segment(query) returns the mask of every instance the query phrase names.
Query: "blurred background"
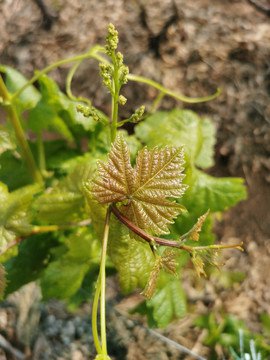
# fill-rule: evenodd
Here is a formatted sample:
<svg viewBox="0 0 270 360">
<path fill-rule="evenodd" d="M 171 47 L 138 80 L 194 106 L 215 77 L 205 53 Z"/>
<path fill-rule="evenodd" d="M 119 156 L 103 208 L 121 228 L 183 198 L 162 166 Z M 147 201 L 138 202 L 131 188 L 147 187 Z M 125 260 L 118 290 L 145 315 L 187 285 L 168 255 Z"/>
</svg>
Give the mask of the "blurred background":
<svg viewBox="0 0 270 360">
<path fill-rule="evenodd" d="M 85 52 L 95 44 L 103 45 L 108 24 L 113 23 L 119 33 L 119 49 L 124 55 L 124 60 L 132 73 L 150 78 L 170 89 L 187 96 L 200 97 L 215 93 L 218 86 L 223 92 L 216 100 L 201 104 L 184 104 L 166 96 L 161 103 L 161 110 L 176 107 L 192 109 L 202 116 L 208 116 L 213 119 L 217 132 L 216 163 L 208 172 L 215 176 L 242 176 L 245 180 L 249 195 L 248 199 L 226 213 L 215 227 L 218 239 L 224 243 L 244 241 L 244 253 L 233 251 L 224 253 L 226 264 L 224 275 L 198 281 L 188 270 L 182 275 L 189 304 L 189 314 L 184 318 L 176 321 L 160 332 L 165 336 L 208 359 L 211 352 L 204 342 L 205 338 L 212 331 L 194 325 L 194 318 L 200 314 L 212 314 L 217 324 L 227 319 L 229 315 L 245 322 L 245 326 L 254 334 L 258 333 L 269 339 L 269 329 L 266 325 L 270 310 L 270 101 L 270 0 L 198 0 L 194 1 L 168 0 L 0 0 L 0 63 L 14 67 L 30 79 L 35 70 L 41 69 L 56 61 Z M 31 288 L 14 295 L 0 309 L 0 333 L 24 353 L 29 348 L 30 359 L 64 359 L 81 360 L 91 358 L 90 321 L 90 305 L 86 304 L 73 315 L 67 312 L 63 304 L 53 301 L 40 306 L 38 288 L 31 284 Z M 129 318 L 128 309 L 137 304 L 139 295 L 134 294 L 124 299 L 119 292 L 116 281 L 112 278 L 109 282 L 109 348 L 114 359 L 143 360 L 192 359 L 175 347 L 160 340 L 141 326 L 145 320 L 136 316 L 135 322 Z M 83 62 L 74 76 L 72 87 L 74 94 L 90 98 L 94 105 L 106 113 L 110 113 L 110 99 L 99 77 L 98 64 L 94 59 Z M 148 109 L 157 95 L 155 89 L 131 82 L 123 88 L 123 93 L 128 99 L 127 105 L 121 109 L 120 115 L 124 120 L 139 106 L 144 104 Z M 70 64 L 50 72 L 63 91 Z M 222 359 L 223 354 L 218 341 L 212 341 L 216 358 Z M 0 351 L 0 359 L 17 359 L 10 352 Z"/>
</svg>

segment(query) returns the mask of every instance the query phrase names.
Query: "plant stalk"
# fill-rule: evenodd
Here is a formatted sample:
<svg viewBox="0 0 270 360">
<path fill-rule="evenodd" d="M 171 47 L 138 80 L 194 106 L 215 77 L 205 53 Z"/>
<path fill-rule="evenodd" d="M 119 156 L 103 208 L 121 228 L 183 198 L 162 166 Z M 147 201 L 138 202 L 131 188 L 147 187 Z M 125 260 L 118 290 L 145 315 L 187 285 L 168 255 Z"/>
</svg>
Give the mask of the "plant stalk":
<svg viewBox="0 0 270 360">
<path fill-rule="evenodd" d="M 97 318 L 98 306 L 101 288 L 101 279 L 99 275 L 96 285 L 96 289 L 93 303 L 92 312 L 92 330 L 94 342 L 96 349 L 98 354 L 102 354 L 102 351 L 101 346 L 99 340 L 97 325 Z"/>
<path fill-rule="evenodd" d="M 192 254 L 196 251 L 208 249 L 215 249 L 217 250 L 227 248 L 235 248 L 243 251 L 242 247 L 242 243 L 233 245 L 216 245 L 200 246 L 194 247 L 182 244 L 179 241 L 163 239 L 155 236 L 152 236 L 143 230 L 138 227 L 129 220 L 124 217 L 114 204 L 110 206 L 110 207 L 114 215 L 126 226 L 132 231 L 139 236 L 145 240 L 151 245 L 151 244 L 155 243 L 159 245 L 172 247 L 180 249 L 188 252 Z"/>
<path fill-rule="evenodd" d="M 109 359 L 107 352 L 106 329 L 106 323 L 105 300 L 105 294 L 106 268 L 105 270 L 106 262 L 106 256 L 108 241 L 109 229 L 110 213 L 112 208 L 108 207 L 107 210 L 105 223 L 103 236 L 100 269 L 99 276 L 97 282 L 92 311 L 92 328 L 94 341 L 96 349 L 99 355 L 103 355 L 103 359 Z M 97 315 L 99 296 L 100 298 L 100 322 L 101 342 L 101 346 L 98 337 L 97 322 Z"/>
<path fill-rule="evenodd" d="M 43 173 L 46 172 L 46 163 L 45 152 L 44 145 L 42 137 L 42 134 L 40 130 L 37 135 L 38 153 L 39 164 L 39 168 L 41 172 L 41 174 L 45 174 Z"/>
<path fill-rule="evenodd" d="M 7 114 L 12 125 L 19 145 L 21 149 L 29 170 L 34 181 L 39 183 L 43 183 L 43 179 L 34 159 L 33 155 L 31 151 L 20 122 L 16 109 L 12 102 L 12 97 L 7 90 L 5 84 L 1 75 L 0 76 L 0 96 L 3 100 L 4 105 L 4 109 Z"/>
<path fill-rule="evenodd" d="M 101 288 L 100 293 L 100 318 L 101 334 L 101 338 L 102 354 L 104 357 L 104 359 L 106 359 L 107 353 L 106 330 L 105 296 L 105 292 L 106 270 L 105 268 L 106 264 L 106 256 L 108 241 L 109 229 L 110 213 L 111 211 L 109 206 L 107 210 L 104 230 L 102 246 L 101 260 L 100 269 L 100 284 Z"/>
</svg>

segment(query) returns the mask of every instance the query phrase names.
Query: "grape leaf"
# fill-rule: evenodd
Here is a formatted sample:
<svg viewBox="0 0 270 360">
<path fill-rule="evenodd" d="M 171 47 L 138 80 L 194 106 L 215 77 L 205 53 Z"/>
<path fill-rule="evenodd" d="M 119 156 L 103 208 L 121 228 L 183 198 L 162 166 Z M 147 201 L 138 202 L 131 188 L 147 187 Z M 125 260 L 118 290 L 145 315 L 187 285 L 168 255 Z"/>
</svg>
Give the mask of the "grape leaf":
<svg viewBox="0 0 270 360">
<path fill-rule="evenodd" d="M 42 75 L 39 79 L 39 83 L 42 96 L 40 100 L 29 114 L 28 125 L 32 131 L 39 132 L 42 130 L 47 130 L 56 132 L 60 134 L 70 141 L 74 141 L 75 137 L 86 135 L 86 132 L 90 130 L 92 131 L 95 129 L 96 123 L 92 118 L 87 118 L 76 111 L 76 107 L 77 103 L 69 99 L 65 94 L 61 92 L 57 84 L 52 79 L 45 75 Z M 105 115 L 99 112 L 100 117 L 105 117 Z"/>
<path fill-rule="evenodd" d="M 208 216 L 209 212 L 209 209 L 206 213 L 199 217 L 196 224 L 194 225 L 190 231 L 189 230 L 188 237 L 189 239 L 194 241 L 198 241 L 200 236 L 199 233 L 201 230 L 202 226 L 205 221 L 207 216 Z"/>
<path fill-rule="evenodd" d="M 7 88 L 10 93 L 14 93 L 27 83 L 28 80 L 19 72 L 16 70 L 8 66 L 1 65 L 0 67 L 0 71 L 4 72 L 6 76 L 5 79 L 5 83 Z M 41 96 L 38 90 L 32 85 L 29 85 L 18 97 L 21 102 L 25 111 L 25 109 L 29 109 L 35 106 L 35 105 L 39 100 Z"/>
<path fill-rule="evenodd" d="M 1 206 L 0 219 L 0 251 L 5 250 L 8 243 L 16 239 L 18 236 L 27 234 L 31 232 L 32 226 L 30 223 L 32 216 L 31 212 L 29 210 L 31 204 L 33 200 L 33 195 L 42 189 L 38 184 L 28 186 L 9 193 L 6 185 L 0 182 L 0 202 Z"/>
<path fill-rule="evenodd" d="M 166 234 L 169 232 L 166 224 L 173 223 L 172 219 L 185 210 L 182 206 L 174 201 L 167 200 L 168 197 L 175 198 L 180 198 L 188 186 L 181 184 L 184 177 L 182 173 L 183 169 L 183 149 L 180 147 L 166 147 L 160 150 L 156 147 L 149 152 L 145 146 L 137 155 L 135 169 L 131 166 L 129 149 L 122 135 L 119 133 L 108 156 L 108 164 L 98 161 L 98 172 L 99 176 L 94 180 L 94 184 L 92 188 L 94 195 L 100 203 L 117 202 L 126 202 L 120 206 L 120 211 L 131 221 L 142 229 L 150 230 L 156 234 Z"/>
<path fill-rule="evenodd" d="M 47 169 L 49 170 L 53 170 L 56 177 L 59 175 L 65 175 L 72 172 L 78 164 L 77 159 L 82 156 L 81 152 L 76 149 L 70 147 L 65 140 L 57 140 L 43 141 L 44 150 L 45 154 Z M 33 153 L 38 155 L 38 143 L 32 144 L 31 149 Z M 86 160 L 81 162 L 86 163 Z"/>
<path fill-rule="evenodd" d="M 202 132 L 203 140 L 201 148 L 199 153 L 197 157 L 196 158 L 195 165 L 200 168 L 205 169 L 210 167 L 214 165 L 214 146 L 216 141 L 215 134 L 215 128 L 213 122 L 208 118 L 202 118 L 200 124 L 200 125 Z"/>
<path fill-rule="evenodd" d="M 148 243 L 144 242 L 140 242 L 131 237 L 129 230 L 114 217 L 114 215 L 111 215 L 110 229 L 108 247 L 108 254 L 118 272 L 121 289 L 124 294 L 130 293 L 132 291 L 137 287 L 144 288 L 155 261 L 153 254 Z"/>
<path fill-rule="evenodd" d="M 6 184 L 10 191 L 16 190 L 18 188 L 26 185 L 32 183 L 32 178 L 25 163 L 14 154 L 12 150 L 8 150 L 0 155 L 0 181 Z"/>
<path fill-rule="evenodd" d="M 201 126 L 201 121 L 197 114 L 190 110 L 184 110 L 174 109 L 169 112 L 163 111 L 159 111 L 142 122 L 135 127 L 135 132 L 139 139 L 151 148 L 155 146 L 164 146 L 168 145 L 175 146 L 184 146 L 187 164 L 194 164 L 195 161 L 201 150 L 203 142 L 203 134 Z M 205 156 L 206 151 L 204 151 Z"/>
<path fill-rule="evenodd" d="M 186 298 L 185 293 L 182 287 L 180 280 L 173 277 L 161 271 L 158 287 L 153 296 L 150 300 L 146 300 L 146 305 L 148 309 L 152 312 L 152 316 L 154 319 L 158 327 L 165 328 L 169 323 L 174 316 L 179 318 L 184 316 L 187 310 L 186 303 Z"/>
<path fill-rule="evenodd" d="M 56 260 L 51 262 L 45 270 L 41 280 L 41 286 L 43 297 L 43 299 L 48 299 L 52 297 L 57 297 L 64 299 L 69 297 L 75 293 L 80 287 L 84 278 L 92 263 L 99 264 L 101 248 L 99 241 L 93 239 L 93 229 L 89 228 L 79 228 L 74 232 L 64 238 L 64 243 L 63 247 L 68 251 L 63 252 L 61 256 L 57 256 Z"/>
<path fill-rule="evenodd" d="M 92 158 L 92 162 L 85 164 L 78 165 L 71 174 L 67 175 L 67 177 L 60 181 L 58 185 L 49 192 L 43 194 L 36 199 L 33 206 L 37 213 L 37 218 L 41 221 L 56 223 L 62 223 L 70 221 L 78 221 L 85 218 L 85 203 L 83 193 L 83 183 L 86 178 L 91 178 L 94 171 L 95 166 Z"/>
<path fill-rule="evenodd" d="M 42 130 L 46 130 L 55 132 L 62 135 L 66 139 L 71 142 L 74 141 L 73 135 L 69 128 L 63 119 L 48 103 L 43 100 L 40 100 L 34 109 L 30 112 L 28 124 L 31 130 L 38 133 Z"/>
<path fill-rule="evenodd" d="M 7 273 L 6 277 L 7 281 L 5 296 L 17 290 L 22 286 L 41 277 L 44 270 L 47 267 L 51 257 L 50 253 L 52 248 L 56 248 L 60 245 L 58 239 L 51 233 L 44 233 L 30 236 L 24 239 L 18 246 L 18 254 L 9 259 L 3 264 Z"/>
<path fill-rule="evenodd" d="M 221 178 L 217 178 L 204 173 L 201 171 L 194 168 L 189 183 L 190 186 L 182 198 L 181 203 L 187 208 L 189 212 L 184 214 L 176 220 L 176 225 L 178 233 L 182 234 L 188 231 L 197 221 L 197 219 L 209 209 L 210 209 L 211 213 L 224 211 L 235 205 L 240 201 L 246 199 L 246 191 L 243 179 L 239 178 L 231 178 L 227 177 Z"/>
<path fill-rule="evenodd" d="M 14 150 L 16 147 L 15 139 L 14 138 L 11 134 L 10 130 L 5 126 L 0 124 L 0 155 L 7 150 Z"/>
<path fill-rule="evenodd" d="M 176 269 L 177 263 L 175 258 L 177 254 L 175 250 L 166 248 L 162 255 L 163 256 L 156 256 L 155 264 L 153 269 L 152 270 L 148 279 L 147 284 L 143 292 L 144 295 L 150 300 L 154 293 L 155 292 L 158 281 L 159 275 L 160 270 L 163 269 L 169 274 L 175 275 L 177 278 Z"/>
</svg>

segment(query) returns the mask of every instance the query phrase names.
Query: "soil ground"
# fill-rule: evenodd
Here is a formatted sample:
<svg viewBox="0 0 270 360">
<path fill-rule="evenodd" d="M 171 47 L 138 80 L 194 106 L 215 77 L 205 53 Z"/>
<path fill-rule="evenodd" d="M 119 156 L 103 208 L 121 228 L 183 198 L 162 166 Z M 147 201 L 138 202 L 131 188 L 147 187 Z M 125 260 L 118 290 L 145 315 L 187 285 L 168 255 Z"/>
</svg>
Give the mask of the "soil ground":
<svg viewBox="0 0 270 360">
<path fill-rule="evenodd" d="M 77 0 L 43 0 L 48 15 L 43 16 L 37 0 L 1 0 L 0 5 L 0 62 L 15 67 L 29 78 L 35 69 L 41 69 L 55 61 L 84 52 L 95 44 L 103 44 L 108 24 L 113 23 L 119 31 L 120 46 L 131 72 L 148 77 L 171 89 L 188 96 L 205 96 L 215 92 L 219 86 L 223 92 L 215 101 L 192 105 L 180 103 L 166 96 L 160 108 L 185 107 L 212 118 L 217 129 L 216 162 L 210 173 L 216 176 L 244 176 L 248 191 L 248 199 L 224 214 L 223 218 L 216 226 L 217 239 L 223 243 L 243 241 L 245 252 L 226 252 L 227 264 L 224 269 L 245 274 L 243 281 L 227 288 L 218 276 L 198 282 L 187 268 L 183 274 L 183 278 L 191 313 L 184 318 L 170 324 L 167 329 L 158 332 L 207 358 L 210 350 L 202 343 L 206 331 L 193 326 L 194 316 L 214 310 L 218 318 L 223 311 L 244 320 L 250 331 L 261 333 L 260 313 L 270 314 L 270 157 L 270 17 L 245 0 L 200 0 L 194 1 L 174 0 L 103 0 L 99 1 Z M 89 351 L 93 346 L 90 334 L 89 304 L 85 304 L 74 316 L 67 312 L 62 303 L 54 301 L 38 306 L 39 292 L 35 284 L 13 296 L 0 310 L 0 331 L 9 342 L 26 352 L 28 348 L 31 359 L 63 359 L 82 360 L 91 358 Z M 124 299 L 120 295 L 115 278 L 109 282 L 109 298 L 118 300 L 109 300 L 109 345 L 113 359 L 142 360 L 192 359 L 175 348 L 158 339 L 141 325 L 145 320 L 136 317 L 132 321 L 126 311 L 139 301 L 138 293 Z M 74 93 L 93 99 L 93 104 L 109 113 L 109 99 L 99 79 L 96 62 L 89 61 L 82 64 L 73 80 Z M 125 95 L 128 99 L 128 104 L 120 115 L 125 119 L 138 105 L 145 104 L 148 108 L 157 94 L 152 88 L 136 84 L 126 86 Z M 50 73 L 63 86 L 68 67 L 62 67 Z M 269 11 L 270 5 L 268 0 L 257 0 L 256 4 Z M 15 358 L 7 352 L 0 351 L 0 360 Z M 221 360 L 223 355 L 221 349 L 217 348 Z"/>
</svg>

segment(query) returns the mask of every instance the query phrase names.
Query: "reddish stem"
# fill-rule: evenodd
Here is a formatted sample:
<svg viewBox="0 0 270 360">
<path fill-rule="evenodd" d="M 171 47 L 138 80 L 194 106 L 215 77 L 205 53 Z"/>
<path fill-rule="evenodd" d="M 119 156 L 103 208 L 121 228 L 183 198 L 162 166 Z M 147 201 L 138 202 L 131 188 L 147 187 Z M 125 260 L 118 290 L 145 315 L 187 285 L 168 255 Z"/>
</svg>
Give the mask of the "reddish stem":
<svg viewBox="0 0 270 360">
<path fill-rule="evenodd" d="M 152 236 L 138 227 L 133 223 L 122 215 L 115 205 L 111 205 L 111 209 L 115 216 L 126 226 L 132 231 L 139 236 L 151 244 L 153 242 L 154 242 L 160 245 L 172 247 L 184 250 L 191 252 L 193 252 L 193 251 L 192 247 L 187 246 L 183 245 L 180 245 L 178 241 L 170 240 L 163 239 L 155 236 Z"/>
<path fill-rule="evenodd" d="M 10 248 L 15 245 L 16 245 L 26 238 L 37 233 L 39 233 L 34 231 L 32 232 L 31 233 L 24 236 L 22 236 L 8 243 L 5 249 L 1 251 L 0 252 L 0 256 L 1 256 Z"/>
</svg>

